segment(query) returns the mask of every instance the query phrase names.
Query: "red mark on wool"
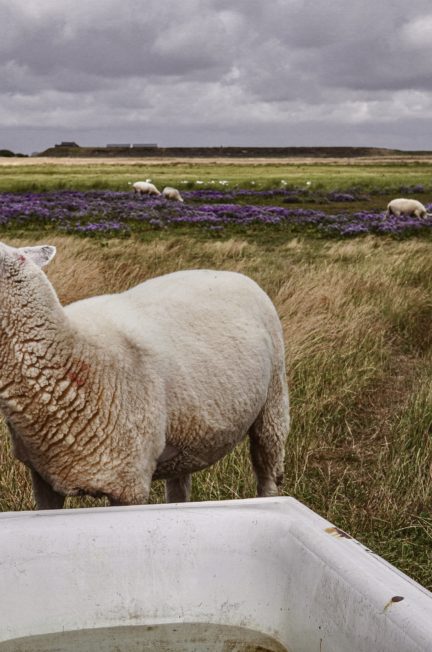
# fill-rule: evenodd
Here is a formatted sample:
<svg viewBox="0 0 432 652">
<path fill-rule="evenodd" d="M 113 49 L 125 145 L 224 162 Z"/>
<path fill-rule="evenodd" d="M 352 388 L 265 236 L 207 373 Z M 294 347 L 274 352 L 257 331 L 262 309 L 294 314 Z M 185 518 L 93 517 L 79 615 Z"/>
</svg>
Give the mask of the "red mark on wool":
<svg viewBox="0 0 432 652">
<path fill-rule="evenodd" d="M 78 386 L 81 386 L 85 384 L 85 379 L 79 376 L 74 372 L 69 372 L 68 374 L 68 378 Z"/>
<path fill-rule="evenodd" d="M 84 385 L 87 379 L 89 367 L 87 363 L 81 360 L 74 358 L 72 364 L 71 368 L 67 375 L 68 378 L 79 387 Z"/>
<path fill-rule="evenodd" d="M 18 254 L 18 259 L 21 264 L 24 264 L 26 261 L 26 257 L 24 255 L 20 254 L 19 256 Z"/>
</svg>

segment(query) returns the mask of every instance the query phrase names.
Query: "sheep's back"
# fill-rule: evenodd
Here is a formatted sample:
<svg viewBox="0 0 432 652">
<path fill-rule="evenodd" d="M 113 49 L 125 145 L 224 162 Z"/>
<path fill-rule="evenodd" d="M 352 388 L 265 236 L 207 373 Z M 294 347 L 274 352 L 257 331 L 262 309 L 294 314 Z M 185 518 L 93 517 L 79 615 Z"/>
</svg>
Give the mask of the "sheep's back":
<svg viewBox="0 0 432 652">
<path fill-rule="evenodd" d="M 419 201 L 414 199 L 404 198 L 398 198 L 390 201 L 387 208 L 396 210 L 404 212 L 408 212 L 416 210 L 419 210 L 423 212 L 427 212 L 425 206 Z"/>
<path fill-rule="evenodd" d="M 283 357 L 283 340 L 280 322 L 272 302 L 255 282 L 240 274 L 207 270 L 193 270 L 170 274 L 147 281 L 124 293 L 91 298 L 72 304 L 65 309 L 69 317 L 82 331 L 86 330 L 98 345 L 123 357 L 129 355 L 131 360 L 141 356 L 144 373 L 154 373 L 163 378 L 170 406 L 178 406 L 182 403 L 198 405 L 204 401 L 216 403 L 226 396 L 226 387 L 234 388 L 233 402 L 263 404 L 275 365 L 280 364 Z M 218 416 L 225 406 L 219 405 Z"/>
<path fill-rule="evenodd" d="M 242 274 L 205 270 L 192 270 L 170 274 L 149 280 L 123 293 L 90 298 L 65 307 L 70 319 L 75 321 L 81 332 L 86 331 L 99 345 L 110 348 L 130 346 L 142 352 L 160 366 L 167 377 L 177 378 L 196 375 L 197 368 L 212 373 L 233 375 L 233 379 L 248 373 L 268 376 L 275 360 L 283 350 L 282 330 L 275 308 L 267 295 L 255 282 Z"/>
</svg>

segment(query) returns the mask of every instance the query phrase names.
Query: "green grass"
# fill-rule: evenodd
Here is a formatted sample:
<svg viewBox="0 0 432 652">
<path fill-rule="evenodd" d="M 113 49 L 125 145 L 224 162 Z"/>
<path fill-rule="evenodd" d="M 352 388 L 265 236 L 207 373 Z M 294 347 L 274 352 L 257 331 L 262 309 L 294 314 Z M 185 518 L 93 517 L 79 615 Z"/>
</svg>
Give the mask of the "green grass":
<svg viewBox="0 0 432 652">
<path fill-rule="evenodd" d="M 158 163 L 149 162 L 120 164 L 116 163 L 80 163 L 71 165 L 58 163 L 39 163 L 33 160 L 27 165 L 24 158 L 18 166 L 4 162 L 1 166 L 0 191 L 43 191 L 68 188 L 77 190 L 100 189 L 126 190 L 130 181 L 149 178 L 160 187 L 171 185 L 181 188 L 191 188 L 206 187 L 212 181 L 228 180 L 230 187 L 266 189 L 280 186 L 281 180 L 285 180 L 289 187 L 305 187 L 308 180 L 312 191 L 353 190 L 370 194 L 381 193 L 393 194 L 408 186 L 422 184 L 432 197 L 432 162 L 403 163 L 354 163 L 349 165 L 340 163 L 267 163 L 263 162 L 239 164 L 231 163 L 210 164 L 201 162 L 179 163 L 170 162 Z M 205 183 L 196 185 L 197 180 Z"/>
<path fill-rule="evenodd" d="M 282 493 L 298 498 L 424 585 L 432 589 L 432 328 L 432 268 L 431 243 L 415 238 L 405 241 L 369 237 L 347 241 L 294 238 L 282 230 L 262 228 L 221 238 L 186 228 L 170 233 L 151 232 L 122 241 L 53 236 L 59 252 L 47 271 L 62 301 L 66 303 L 89 295 L 122 290 L 150 277 L 184 268 L 208 267 L 240 271 L 251 276 L 269 293 L 279 312 L 284 329 L 293 426 L 287 444 L 286 475 Z M 254 496 L 255 486 L 245 443 L 212 468 L 194 476 L 193 500 L 211 500 Z M 33 509 L 29 480 L 23 466 L 12 459 L 4 426 L 0 433 L 0 510 Z M 392 183 L 422 183 L 423 164 L 412 177 L 397 167 L 388 169 Z M 333 191 L 335 169 L 320 165 L 308 167 L 308 172 L 323 173 L 323 184 Z M 7 241 L 33 243 L 44 234 L 10 231 Z M 155 483 L 151 496 L 153 502 L 163 501 L 163 483 Z M 353 166 L 339 173 L 352 185 Z M 69 499 L 69 506 L 96 503 Z M 232 167 L 238 181 L 245 170 Z M 123 177 L 124 170 L 113 165 L 113 173 Z M 363 165 L 354 182 L 363 182 Z M 277 176 L 273 165 L 269 178 Z M 159 180 L 151 171 L 145 175 Z M 62 181 L 70 182 L 66 171 Z"/>
</svg>

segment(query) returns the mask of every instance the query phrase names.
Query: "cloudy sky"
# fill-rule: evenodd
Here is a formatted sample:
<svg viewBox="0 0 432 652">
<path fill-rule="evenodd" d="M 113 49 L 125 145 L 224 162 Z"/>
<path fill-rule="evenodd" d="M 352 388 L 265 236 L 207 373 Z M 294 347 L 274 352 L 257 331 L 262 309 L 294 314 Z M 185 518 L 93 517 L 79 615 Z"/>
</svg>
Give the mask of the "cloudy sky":
<svg viewBox="0 0 432 652">
<path fill-rule="evenodd" d="M 302 145 L 353 145 L 394 147 L 404 149 L 432 149 L 432 2 L 426 0 L 214 0 L 0 0 L 0 147 L 28 153 L 41 150 L 61 140 L 73 140 L 83 145 L 103 145 L 114 142 L 156 142 L 162 146 L 234 145 L 277 146 Z"/>
</svg>

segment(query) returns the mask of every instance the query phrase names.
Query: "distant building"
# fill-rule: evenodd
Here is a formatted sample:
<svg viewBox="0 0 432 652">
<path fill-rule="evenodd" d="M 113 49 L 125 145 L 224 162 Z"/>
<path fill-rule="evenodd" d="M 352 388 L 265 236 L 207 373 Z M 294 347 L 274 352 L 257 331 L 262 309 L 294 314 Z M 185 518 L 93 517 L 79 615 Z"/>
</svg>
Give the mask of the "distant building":
<svg viewBox="0 0 432 652">
<path fill-rule="evenodd" d="M 127 148 L 154 149 L 158 147 L 159 146 L 155 143 L 136 143 L 132 144 L 126 143 L 113 143 L 105 145 L 107 149 L 112 148 Z"/>
<path fill-rule="evenodd" d="M 72 141 L 63 141 L 59 144 L 56 144 L 55 146 L 56 148 L 61 147 L 66 147 L 71 148 L 69 147 L 74 147 L 78 148 L 79 146 L 78 144 Z"/>
</svg>

